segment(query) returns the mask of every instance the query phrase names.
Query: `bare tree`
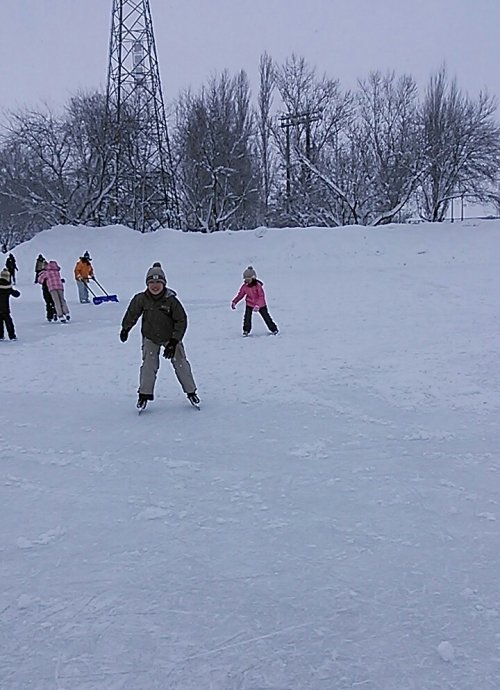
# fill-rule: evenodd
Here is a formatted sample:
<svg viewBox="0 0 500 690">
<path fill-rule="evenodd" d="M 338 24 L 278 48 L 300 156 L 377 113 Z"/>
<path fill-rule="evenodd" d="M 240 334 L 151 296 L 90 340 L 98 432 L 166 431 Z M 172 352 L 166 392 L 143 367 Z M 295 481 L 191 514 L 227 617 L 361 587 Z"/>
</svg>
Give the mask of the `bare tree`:
<svg viewBox="0 0 500 690">
<path fill-rule="evenodd" d="M 86 96 L 82 94 L 72 98 L 63 117 L 57 119 L 50 111 L 40 112 L 19 112 L 11 115 L 7 133 L 3 141 L 4 175 L 3 194 L 16 201 L 27 216 L 31 217 L 36 225 L 75 224 L 82 223 L 101 224 L 107 221 L 105 200 L 111 188 L 111 181 L 105 174 L 107 151 L 104 122 L 105 111 L 103 97 L 97 93 Z"/>
<path fill-rule="evenodd" d="M 229 228 L 241 228 L 255 223 L 258 211 L 258 167 L 253 145 L 253 127 L 248 80 L 245 73 L 241 72 L 232 80 L 226 71 L 218 78 L 211 79 L 208 86 L 195 97 L 189 92 L 180 97 L 176 112 L 176 126 L 173 139 L 175 152 L 179 161 L 178 169 L 181 185 L 181 202 L 188 227 L 201 229 L 208 232 Z"/>
<path fill-rule="evenodd" d="M 337 80 L 317 76 L 315 68 L 309 66 L 305 59 L 292 55 L 276 72 L 277 86 L 285 108 L 286 116 L 281 127 L 274 128 L 274 137 L 282 162 L 282 166 L 287 178 L 286 205 L 288 214 L 294 222 L 303 223 L 323 222 L 326 217 L 323 206 L 325 202 L 322 185 L 312 172 L 322 166 L 325 159 L 330 157 L 332 147 L 336 146 L 352 114 L 352 97 L 350 93 L 342 91 Z"/>
<path fill-rule="evenodd" d="M 3 165 L 4 156 L 4 152 L 0 152 L 0 250 L 5 253 L 18 244 L 29 239 L 33 236 L 35 227 L 32 218 L 25 213 L 23 206 L 20 202 L 4 193 L 6 180 L 5 175 L 6 169 Z"/>
<path fill-rule="evenodd" d="M 367 182 L 364 203 L 366 220 L 375 225 L 389 221 L 402 209 L 415 189 L 423 166 L 421 151 L 421 132 L 418 119 L 417 86 L 413 78 L 405 75 L 396 78 L 394 71 L 383 76 L 380 72 L 372 72 L 367 79 L 359 81 L 358 104 L 358 126 L 355 130 L 354 139 L 363 154 L 362 158 Z"/>
<path fill-rule="evenodd" d="M 427 173 L 423 176 L 420 188 L 421 213 L 429 220 L 440 221 L 444 219 L 449 202 L 453 198 L 467 194 L 482 200 L 487 199 L 497 181 L 500 164 L 500 127 L 493 118 L 496 108 L 494 100 L 485 93 L 480 93 L 475 101 L 460 91 L 455 80 L 449 82 L 446 69 L 442 68 L 439 72 L 431 77 L 421 109 L 424 138 L 424 153 Z"/>
<path fill-rule="evenodd" d="M 66 109 L 65 124 L 68 133 L 71 149 L 72 175 L 75 186 L 73 214 L 77 220 L 88 224 L 99 225 L 111 222 L 110 195 L 115 180 L 109 172 L 111 167 L 109 163 L 112 153 L 106 128 L 106 103 L 104 95 L 98 92 L 88 94 L 78 94 L 71 99 Z"/>
<path fill-rule="evenodd" d="M 70 160 L 70 145 L 68 131 L 50 112 L 41 113 L 33 112 L 19 112 L 11 116 L 8 134 L 4 142 L 4 148 L 10 152 L 8 157 L 11 167 L 4 193 L 22 203 L 27 214 L 43 219 L 48 225 L 71 222 L 69 210 L 71 191 L 69 178 Z"/>
<path fill-rule="evenodd" d="M 25 170 L 25 161 L 19 149 L 4 140 L 0 148 L 0 245 L 3 251 L 7 251 L 20 241 L 29 237 L 32 222 L 32 218 L 26 211 L 22 201 L 25 191 L 17 179 L 17 170 Z"/>
<path fill-rule="evenodd" d="M 273 164 L 273 150 L 271 145 L 272 127 L 272 117 L 271 113 L 273 101 L 273 94 L 275 87 L 275 70 L 272 58 L 265 52 L 261 57 L 259 65 L 260 85 L 258 96 L 257 113 L 257 127 L 258 133 L 257 146 L 260 157 L 261 175 L 262 182 L 261 191 L 264 222 L 267 226 L 269 218 L 269 210 L 271 191 Z"/>
</svg>

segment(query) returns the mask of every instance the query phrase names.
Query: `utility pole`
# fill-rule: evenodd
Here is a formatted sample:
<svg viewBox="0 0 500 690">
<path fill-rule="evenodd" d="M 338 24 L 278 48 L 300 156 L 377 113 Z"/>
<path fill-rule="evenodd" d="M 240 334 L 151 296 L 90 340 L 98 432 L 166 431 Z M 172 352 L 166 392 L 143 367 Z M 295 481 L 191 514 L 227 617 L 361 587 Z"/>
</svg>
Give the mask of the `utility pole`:
<svg viewBox="0 0 500 690">
<path fill-rule="evenodd" d="M 113 0 L 109 52 L 106 101 L 107 130 L 113 153 L 111 174 L 114 178 L 113 213 L 116 222 L 128 224 L 143 232 L 156 229 L 163 226 L 180 227 L 180 216 L 157 55 L 149 0 Z"/>
<path fill-rule="evenodd" d="M 302 112 L 304 113 L 287 114 L 279 117 L 280 123 L 280 127 L 286 129 L 286 143 L 285 147 L 286 169 L 286 189 L 287 211 L 290 212 L 291 198 L 291 177 L 290 142 L 290 128 L 304 125 L 306 138 L 306 158 L 310 161 L 311 145 L 311 123 L 322 119 L 321 113 L 317 112 Z"/>
</svg>

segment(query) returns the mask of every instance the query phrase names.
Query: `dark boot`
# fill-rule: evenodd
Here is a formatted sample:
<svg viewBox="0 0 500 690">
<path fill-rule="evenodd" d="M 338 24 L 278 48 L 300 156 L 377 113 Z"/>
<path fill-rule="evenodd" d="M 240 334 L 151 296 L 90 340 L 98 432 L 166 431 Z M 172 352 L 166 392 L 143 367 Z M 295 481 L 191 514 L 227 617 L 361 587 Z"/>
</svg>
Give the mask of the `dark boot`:
<svg viewBox="0 0 500 690">
<path fill-rule="evenodd" d="M 194 392 L 190 393 L 187 394 L 187 397 L 191 404 L 195 406 L 198 406 L 200 402 L 200 399 L 195 390 Z"/>
<path fill-rule="evenodd" d="M 138 409 L 144 409 L 149 401 L 152 401 L 155 397 L 151 394 L 147 394 L 139 393 L 138 396 L 138 400 L 136 405 Z"/>
</svg>

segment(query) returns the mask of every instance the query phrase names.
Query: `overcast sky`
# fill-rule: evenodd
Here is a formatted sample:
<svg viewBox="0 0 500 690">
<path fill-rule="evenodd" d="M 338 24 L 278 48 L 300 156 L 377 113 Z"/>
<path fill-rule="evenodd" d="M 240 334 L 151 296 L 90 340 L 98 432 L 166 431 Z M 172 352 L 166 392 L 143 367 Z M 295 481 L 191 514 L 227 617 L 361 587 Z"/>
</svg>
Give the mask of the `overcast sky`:
<svg viewBox="0 0 500 690">
<path fill-rule="evenodd" d="M 473 94 L 486 87 L 500 101 L 500 0 L 150 0 L 165 98 L 167 104 L 175 99 L 181 90 L 190 86 L 196 91 L 211 76 L 226 68 L 233 74 L 243 67 L 248 73 L 255 93 L 258 87 L 257 78 L 259 56 L 266 50 L 279 63 L 294 52 L 347 88 L 355 86 L 357 79 L 376 69 L 412 74 L 421 86 L 444 63 L 463 89 Z M 88 90 L 105 86 L 112 0 L 0 0 L 0 110 L 46 103 L 57 108 L 79 89 Z"/>
</svg>

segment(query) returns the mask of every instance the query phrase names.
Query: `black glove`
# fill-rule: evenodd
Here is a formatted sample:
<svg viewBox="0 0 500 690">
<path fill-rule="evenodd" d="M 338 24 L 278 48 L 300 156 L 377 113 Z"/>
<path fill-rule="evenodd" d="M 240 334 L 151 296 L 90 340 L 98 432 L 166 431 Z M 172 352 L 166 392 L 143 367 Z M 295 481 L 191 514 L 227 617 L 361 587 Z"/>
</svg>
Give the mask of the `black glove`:
<svg viewBox="0 0 500 690">
<path fill-rule="evenodd" d="M 171 337 L 164 349 L 164 351 L 163 356 L 167 359 L 171 359 L 174 357 L 176 348 L 179 341 Z"/>
<path fill-rule="evenodd" d="M 124 329 L 122 329 L 119 336 L 122 343 L 126 342 L 128 338 L 128 334 L 129 334 L 128 330 Z"/>
</svg>

